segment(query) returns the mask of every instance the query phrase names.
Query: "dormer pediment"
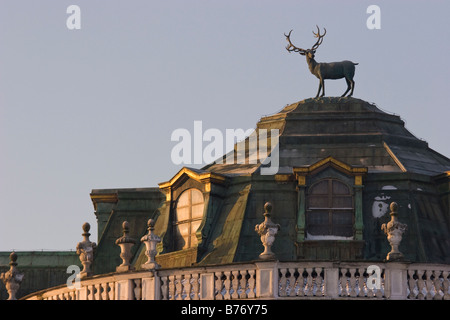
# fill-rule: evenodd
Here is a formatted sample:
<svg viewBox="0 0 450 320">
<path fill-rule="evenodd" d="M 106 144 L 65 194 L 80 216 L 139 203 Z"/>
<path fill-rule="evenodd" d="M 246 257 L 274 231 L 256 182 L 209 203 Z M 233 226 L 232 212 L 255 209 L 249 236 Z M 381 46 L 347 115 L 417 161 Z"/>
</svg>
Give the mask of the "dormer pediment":
<svg viewBox="0 0 450 320">
<path fill-rule="evenodd" d="M 293 168 L 293 172 L 300 186 L 301 185 L 305 184 L 305 177 L 308 175 L 314 175 L 326 169 L 331 167 L 343 173 L 348 176 L 355 176 L 355 184 L 360 184 L 363 175 L 365 175 L 368 171 L 368 167 L 357 166 L 353 166 L 345 163 L 331 156 L 330 156 L 308 166 L 296 167 Z"/>
<path fill-rule="evenodd" d="M 159 183 L 159 187 L 166 195 L 166 200 L 170 202 L 172 190 L 180 186 L 184 183 L 191 179 L 205 186 L 203 190 L 207 192 L 211 190 L 211 183 L 216 183 L 220 184 L 225 183 L 226 177 L 220 174 L 210 172 L 202 170 L 184 167 L 168 181 Z"/>
</svg>

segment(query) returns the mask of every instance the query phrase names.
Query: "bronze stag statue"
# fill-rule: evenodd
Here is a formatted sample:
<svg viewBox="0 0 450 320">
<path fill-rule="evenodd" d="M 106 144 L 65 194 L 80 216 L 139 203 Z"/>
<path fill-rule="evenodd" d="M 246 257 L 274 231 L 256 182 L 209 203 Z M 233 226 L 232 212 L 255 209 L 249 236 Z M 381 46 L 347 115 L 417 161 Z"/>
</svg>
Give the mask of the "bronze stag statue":
<svg viewBox="0 0 450 320">
<path fill-rule="evenodd" d="M 343 97 L 350 91 L 349 97 L 352 96 L 355 84 L 353 79 L 355 71 L 355 65 L 359 64 L 347 60 L 339 62 L 325 63 L 319 63 L 314 60 L 316 50 L 321 44 L 326 33 L 326 29 L 324 27 L 324 33 L 320 35 L 320 30 L 317 25 L 317 33 L 313 32 L 314 36 L 318 39 L 311 49 L 302 49 L 295 46 L 291 43 L 290 37 L 292 30 L 290 31 L 288 35 L 284 34 L 289 44 L 286 48 L 287 51 L 292 52 L 297 52 L 302 55 L 305 55 L 310 72 L 320 80 L 319 88 L 316 97 L 319 97 L 320 91 L 322 90 L 321 98 L 325 95 L 325 88 L 324 79 L 338 79 L 345 78 L 348 88 L 341 97 Z"/>
</svg>

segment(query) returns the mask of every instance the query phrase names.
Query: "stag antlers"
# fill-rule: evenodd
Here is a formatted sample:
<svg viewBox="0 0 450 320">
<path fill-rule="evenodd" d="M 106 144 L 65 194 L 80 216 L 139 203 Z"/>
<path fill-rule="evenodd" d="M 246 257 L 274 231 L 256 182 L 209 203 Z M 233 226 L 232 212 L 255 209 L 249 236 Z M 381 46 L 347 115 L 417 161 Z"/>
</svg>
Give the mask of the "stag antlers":
<svg viewBox="0 0 450 320">
<path fill-rule="evenodd" d="M 314 36 L 319 39 L 317 41 L 316 43 L 315 43 L 311 49 L 311 50 L 315 50 L 320 46 L 323 41 L 323 38 L 326 34 L 326 30 L 324 27 L 324 33 L 322 36 L 320 33 L 319 27 L 316 25 L 318 31 L 316 33 L 313 31 Z"/>
<path fill-rule="evenodd" d="M 293 45 L 290 39 L 290 35 L 293 30 L 292 30 L 287 34 L 289 35 L 284 34 L 289 44 L 286 46 L 286 50 L 290 52 L 297 52 L 303 55 L 305 55 L 306 54 L 308 50 L 303 49 L 295 46 L 296 45 Z M 316 24 L 317 29 L 317 33 L 316 34 L 313 30 L 314 37 L 318 38 L 316 42 L 311 48 L 310 50 L 314 52 L 321 45 L 323 41 L 323 38 L 326 34 L 326 30 L 324 27 L 324 32 L 321 36 L 319 27 Z"/>
</svg>

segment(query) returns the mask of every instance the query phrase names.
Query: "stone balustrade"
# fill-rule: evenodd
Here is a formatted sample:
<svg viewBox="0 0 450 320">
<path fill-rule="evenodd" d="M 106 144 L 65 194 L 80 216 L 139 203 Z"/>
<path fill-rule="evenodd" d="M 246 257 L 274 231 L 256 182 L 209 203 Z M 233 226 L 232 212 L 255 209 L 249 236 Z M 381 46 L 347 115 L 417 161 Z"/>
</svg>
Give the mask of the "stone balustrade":
<svg viewBox="0 0 450 320">
<path fill-rule="evenodd" d="M 175 269 L 164 269 L 149 271 L 132 271 L 100 275 L 79 279 L 78 287 L 65 285 L 40 291 L 22 298 L 28 300 L 206 300 L 266 299 L 270 298 L 281 299 L 405 299 L 450 300 L 450 265 L 392 262 L 296 262 L 258 261 L 249 263 L 239 263 L 217 266 L 191 267 Z"/>
</svg>

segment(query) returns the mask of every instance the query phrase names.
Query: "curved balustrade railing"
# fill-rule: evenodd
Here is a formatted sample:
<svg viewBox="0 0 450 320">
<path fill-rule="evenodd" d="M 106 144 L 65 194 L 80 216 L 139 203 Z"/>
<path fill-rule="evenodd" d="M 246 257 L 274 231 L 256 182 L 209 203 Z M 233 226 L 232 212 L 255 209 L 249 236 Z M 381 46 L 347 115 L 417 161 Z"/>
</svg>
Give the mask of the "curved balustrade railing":
<svg viewBox="0 0 450 320">
<path fill-rule="evenodd" d="M 417 299 L 450 300 L 450 265 L 391 262 L 387 263 L 381 262 L 290 262 L 267 261 L 263 262 L 241 263 L 227 265 L 183 268 L 115 273 L 94 276 L 81 280 L 74 286 L 64 285 L 40 291 L 21 298 L 28 300 L 219 300 L 274 298 L 285 299 Z"/>
</svg>

